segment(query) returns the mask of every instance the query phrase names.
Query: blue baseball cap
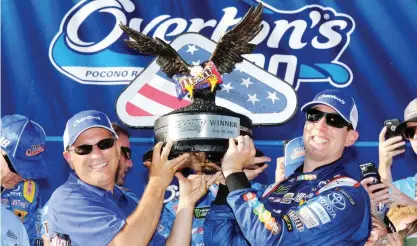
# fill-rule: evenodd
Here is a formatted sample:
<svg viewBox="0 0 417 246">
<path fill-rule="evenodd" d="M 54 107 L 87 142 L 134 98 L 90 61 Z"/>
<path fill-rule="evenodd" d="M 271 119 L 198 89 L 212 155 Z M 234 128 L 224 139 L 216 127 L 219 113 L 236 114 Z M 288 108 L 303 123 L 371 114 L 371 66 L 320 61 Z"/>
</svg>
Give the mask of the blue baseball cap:
<svg viewBox="0 0 417 246">
<path fill-rule="evenodd" d="M 12 165 L 16 171 L 22 178 L 31 180 L 34 179 L 44 178 L 48 176 L 48 169 L 44 160 L 45 142 L 46 135 L 44 129 L 37 123 L 24 116 L 16 114 L 8 115 L 1 118 L 1 130 L 0 145 L 2 150 L 6 152 L 8 157 L 10 160 Z"/>
<path fill-rule="evenodd" d="M 67 121 L 66 126 L 63 137 L 64 149 L 65 149 L 73 144 L 79 136 L 81 134 L 88 129 L 97 127 L 106 129 L 110 131 L 117 139 L 118 137 L 112 126 L 110 121 L 107 115 L 99 111 L 93 110 L 89 110 L 85 111 L 82 111 L 76 114 Z"/>
<path fill-rule="evenodd" d="M 317 105 L 326 105 L 332 108 L 349 123 L 354 127 L 352 128 L 356 130 L 358 122 L 358 111 L 354 99 L 338 90 L 326 90 L 316 95 L 314 99 L 310 102 L 305 104 L 301 109 L 301 111 L 305 112 L 309 109 Z"/>
</svg>

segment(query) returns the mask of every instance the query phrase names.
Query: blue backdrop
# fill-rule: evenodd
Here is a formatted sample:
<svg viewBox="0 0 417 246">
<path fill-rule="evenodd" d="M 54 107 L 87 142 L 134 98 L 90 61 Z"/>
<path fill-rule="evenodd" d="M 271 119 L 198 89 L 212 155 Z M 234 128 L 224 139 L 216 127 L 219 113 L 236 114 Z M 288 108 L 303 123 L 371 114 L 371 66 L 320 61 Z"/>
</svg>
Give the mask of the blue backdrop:
<svg viewBox="0 0 417 246">
<path fill-rule="evenodd" d="M 115 110 L 116 100 L 135 76 L 152 62 L 152 58 L 136 55 L 123 44 L 125 37 L 115 25 L 122 22 L 151 36 L 156 36 L 169 42 L 184 32 L 198 32 L 215 41 L 244 14 L 255 1 L 249 0 L 213 0 L 209 1 L 191 0 L 129 0 L 89 1 L 67 0 L 58 1 L 32 0 L 23 1 L 3 0 L 1 4 L 2 23 L 1 36 L 1 64 L 2 68 L 1 115 L 17 113 L 25 115 L 41 124 L 47 133 L 46 159 L 52 175 L 40 184 L 44 203 L 55 188 L 65 181 L 70 170 L 62 156 L 62 136 L 66 121 L 74 114 L 82 110 L 95 109 L 107 113 L 111 119 L 120 121 Z M 358 159 L 358 164 L 370 161 L 378 162 L 378 135 L 386 119 L 403 117 L 403 111 L 409 101 L 416 97 L 417 81 L 417 51 L 415 47 L 417 38 L 417 2 L 413 0 L 386 1 L 362 0 L 342 1 L 330 0 L 316 1 L 266 0 L 263 29 L 253 42 L 258 44 L 253 56 L 247 58 L 271 73 L 283 79 L 296 90 L 299 106 L 311 100 L 317 92 L 327 89 L 339 88 L 355 98 L 359 113 L 359 141 L 346 153 Z M 253 128 L 257 146 L 273 159 L 282 155 L 282 140 L 294 138 L 301 135 L 305 116 L 297 111 L 297 115 L 289 122 L 281 126 L 261 126 Z M 153 131 L 149 129 L 131 129 L 134 166 L 127 178 L 126 186 L 140 196 L 147 181 L 147 171 L 140 162 L 144 151 L 153 145 Z M 406 153 L 395 159 L 394 180 L 417 173 L 416 157 L 408 145 Z M 272 183 L 275 165 L 274 161 L 259 181 Z"/>
</svg>

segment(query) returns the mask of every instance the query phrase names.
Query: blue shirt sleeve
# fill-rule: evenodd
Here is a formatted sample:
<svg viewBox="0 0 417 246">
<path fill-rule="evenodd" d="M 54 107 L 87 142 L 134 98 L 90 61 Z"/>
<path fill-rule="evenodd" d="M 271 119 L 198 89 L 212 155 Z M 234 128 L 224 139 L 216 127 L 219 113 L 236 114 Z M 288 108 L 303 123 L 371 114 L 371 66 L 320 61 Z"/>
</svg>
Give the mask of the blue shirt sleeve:
<svg viewBox="0 0 417 246">
<path fill-rule="evenodd" d="M 204 222 L 204 242 L 206 246 L 210 246 L 211 245 L 216 246 L 220 245 L 241 246 L 245 246 L 249 245 L 240 228 L 236 221 L 235 216 L 231 208 L 228 204 L 220 205 L 212 203 L 208 214 Z M 261 184 L 252 182 L 251 187 L 256 191 L 258 196 L 260 197 L 268 186 Z"/>
<path fill-rule="evenodd" d="M 120 217 L 113 211 L 106 206 L 104 199 L 88 200 L 84 197 L 73 192 L 70 196 L 65 197 L 65 202 L 55 202 L 51 199 L 49 202 L 48 216 L 48 223 L 49 235 L 52 236 L 55 232 L 64 233 L 69 235 L 73 245 L 108 245 L 119 232 L 125 224 L 125 220 Z M 55 205 L 59 203 L 59 207 Z"/>
<path fill-rule="evenodd" d="M 34 181 L 25 181 L 20 184 L 23 191 L 23 198 L 28 203 L 27 210 L 27 214 L 24 219 L 24 224 L 27 231 L 28 237 L 29 237 L 30 245 L 36 245 L 35 242 L 36 239 L 42 239 L 41 232 L 40 210 L 41 200 L 38 184 Z M 34 193 L 33 197 L 29 194 L 31 193 L 28 189 L 29 183 L 27 182 L 32 182 L 33 186 L 31 189 Z"/>
<path fill-rule="evenodd" d="M 279 205 L 267 203 L 257 196 L 253 188 L 236 190 L 230 193 L 228 197 L 228 202 L 232 209 L 236 219 L 244 235 L 251 245 L 334 245 L 341 242 L 349 242 L 353 245 L 363 245 L 368 237 L 370 230 L 370 214 L 369 199 L 362 187 L 357 188 L 353 187 L 345 187 L 339 190 L 330 189 L 309 200 L 301 206 L 292 206 L 286 215 L 281 216 L 273 213 L 273 209 L 279 209 Z"/>
<path fill-rule="evenodd" d="M 245 246 L 249 245 L 248 241 L 244 237 L 238 225 L 232 210 L 229 205 L 218 205 L 212 204 L 209 212 L 204 223 L 204 241 L 206 246 L 217 246 L 221 245 L 228 246 Z"/>
<path fill-rule="evenodd" d="M 166 241 L 170 234 L 176 216 L 175 215 L 174 207 L 178 205 L 178 198 L 176 198 L 171 201 L 165 204 L 163 208 L 159 222 L 156 230 L 153 237 L 152 238 L 149 245 L 155 246 L 164 245 L 166 244 Z"/>
</svg>

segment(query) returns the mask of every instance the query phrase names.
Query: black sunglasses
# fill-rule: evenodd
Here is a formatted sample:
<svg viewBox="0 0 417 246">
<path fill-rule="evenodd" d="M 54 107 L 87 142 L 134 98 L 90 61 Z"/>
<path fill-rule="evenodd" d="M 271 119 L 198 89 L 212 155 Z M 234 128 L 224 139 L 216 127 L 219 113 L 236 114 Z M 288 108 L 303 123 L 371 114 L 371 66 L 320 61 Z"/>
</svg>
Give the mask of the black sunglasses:
<svg viewBox="0 0 417 246">
<path fill-rule="evenodd" d="M 353 129 L 353 126 L 344 119 L 344 118 L 337 114 L 333 113 L 326 113 L 312 108 L 307 111 L 306 116 L 307 121 L 312 122 L 317 122 L 321 120 L 325 115 L 326 119 L 326 124 L 333 127 L 338 128 L 348 127 L 348 129 Z"/>
<path fill-rule="evenodd" d="M 407 140 L 414 139 L 417 127 L 417 126 L 412 126 L 414 127 L 408 127 L 404 130 L 403 134 L 404 136 Z"/>
<path fill-rule="evenodd" d="M 76 154 L 81 155 L 86 155 L 91 153 L 94 145 L 98 145 L 96 146 L 101 150 L 105 150 L 110 148 L 113 147 L 116 140 L 117 139 L 111 138 L 106 138 L 108 139 L 103 139 L 93 145 L 82 145 L 78 146 L 73 149 L 69 149 L 69 147 L 68 146 L 67 151 L 74 151 Z"/>
<path fill-rule="evenodd" d="M 126 159 L 129 160 L 131 159 L 131 149 L 127 147 L 122 146 L 121 149 L 122 152 Z"/>
<path fill-rule="evenodd" d="M 9 169 L 10 169 L 11 172 L 18 174 L 16 170 L 14 168 L 10 160 L 7 155 L 3 155 L 4 158 L 7 164 Z"/>
</svg>

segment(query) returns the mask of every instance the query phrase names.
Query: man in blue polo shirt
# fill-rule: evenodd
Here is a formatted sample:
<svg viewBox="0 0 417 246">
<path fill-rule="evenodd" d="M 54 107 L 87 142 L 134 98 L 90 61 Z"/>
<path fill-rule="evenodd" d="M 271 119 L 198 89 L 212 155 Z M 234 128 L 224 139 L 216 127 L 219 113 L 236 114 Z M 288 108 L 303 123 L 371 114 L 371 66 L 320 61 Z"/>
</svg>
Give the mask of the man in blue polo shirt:
<svg viewBox="0 0 417 246">
<path fill-rule="evenodd" d="M 49 206 L 47 214 L 49 235 L 51 236 L 55 233 L 64 233 L 69 235 L 73 245 L 118 245 L 147 244 L 152 236 L 158 222 L 163 203 L 165 189 L 169 186 L 177 169 L 186 161 L 188 155 L 182 155 L 172 160 L 166 160 L 173 143 L 168 143 L 162 151 L 162 142 L 155 145 L 152 165 L 149 168 L 149 182 L 138 206 L 132 199 L 127 199 L 122 190 L 115 185 L 115 178 L 121 154 L 120 143 L 108 117 L 102 112 L 90 110 L 80 112 L 68 120 L 63 138 L 65 150 L 63 154 L 71 168 L 75 170 L 75 174 L 70 174 L 68 181 L 58 188 L 52 195 L 49 201 Z"/>
<path fill-rule="evenodd" d="M 23 222 L 30 240 L 30 245 L 38 245 L 37 241 L 41 240 L 41 225 L 39 217 L 41 201 L 38 184 L 33 179 L 45 178 L 48 171 L 43 156 L 45 148 L 45 131 L 40 125 L 24 116 L 16 114 L 5 116 L 1 118 L 1 133 L 0 140 L 1 154 L 0 158 L 1 166 L 1 202 L 3 207 L 9 210 Z"/>
</svg>

